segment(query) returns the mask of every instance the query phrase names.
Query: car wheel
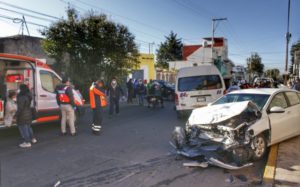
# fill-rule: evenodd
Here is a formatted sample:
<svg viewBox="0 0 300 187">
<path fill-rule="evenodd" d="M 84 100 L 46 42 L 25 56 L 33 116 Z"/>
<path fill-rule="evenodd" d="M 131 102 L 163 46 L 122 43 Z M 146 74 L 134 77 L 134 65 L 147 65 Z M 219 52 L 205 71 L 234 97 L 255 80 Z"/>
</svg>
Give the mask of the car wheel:
<svg viewBox="0 0 300 187">
<path fill-rule="evenodd" d="M 252 143 L 253 149 L 253 158 L 254 160 L 258 160 L 262 158 L 264 158 L 262 157 L 266 154 L 267 148 L 267 143 L 265 138 L 262 134 L 257 136 L 253 139 Z"/>
</svg>

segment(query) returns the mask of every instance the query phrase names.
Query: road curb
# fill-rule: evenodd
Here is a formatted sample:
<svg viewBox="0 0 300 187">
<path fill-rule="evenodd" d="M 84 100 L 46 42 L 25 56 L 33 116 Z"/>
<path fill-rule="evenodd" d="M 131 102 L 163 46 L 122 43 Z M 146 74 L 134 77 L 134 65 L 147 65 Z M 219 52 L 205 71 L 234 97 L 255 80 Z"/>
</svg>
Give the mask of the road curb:
<svg viewBox="0 0 300 187">
<path fill-rule="evenodd" d="M 267 163 L 265 167 L 263 178 L 263 182 L 262 186 L 273 186 L 274 182 L 275 174 L 276 170 L 277 160 L 278 150 L 279 144 L 276 144 L 271 146 L 270 151 L 268 157 Z"/>
</svg>

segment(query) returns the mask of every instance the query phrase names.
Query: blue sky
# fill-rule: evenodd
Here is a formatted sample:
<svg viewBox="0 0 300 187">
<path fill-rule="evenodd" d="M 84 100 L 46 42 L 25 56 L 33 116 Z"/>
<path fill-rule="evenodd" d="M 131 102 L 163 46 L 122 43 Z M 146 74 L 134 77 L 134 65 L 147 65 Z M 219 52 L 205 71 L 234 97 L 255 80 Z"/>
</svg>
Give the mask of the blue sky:
<svg viewBox="0 0 300 187">
<path fill-rule="evenodd" d="M 285 51 L 285 38 L 287 19 L 287 6 L 288 0 L 180 0 L 50 0 L 0 0 L 0 8 L 4 8 L 21 12 L 23 11 L 1 4 L 2 1 L 25 8 L 33 10 L 57 17 L 64 17 L 68 1 L 74 7 L 84 16 L 88 10 L 94 9 L 97 13 L 106 13 L 110 19 L 128 26 L 130 30 L 134 34 L 142 52 L 148 52 L 149 44 L 153 42 L 154 52 L 167 34 L 172 30 L 176 33 L 183 39 L 184 44 L 197 44 L 201 43 L 201 38 L 211 36 L 211 18 L 227 17 L 228 21 L 221 22 L 216 31 L 216 36 L 225 37 L 228 39 L 229 47 L 229 57 L 237 64 L 246 64 L 246 59 L 253 52 L 258 52 L 261 56 L 266 68 L 278 68 L 282 71 L 284 67 Z M 292 34 L 291 44 L 300 39 L 300 0 L 291 0 L 291 12 L 290 31 Z M 0 37 L 19 33 L 20 24 L 14 23 L 10 20 L 1 17 L 1 16 L 20 17 L 19 14 L 14 13 L 0 9 Z M 49 26 L 51 22 L 37 19 L 26 16 L 27 21 Z M 38 31 L 41 27 L 28 24 L 31 35 L 40 36 Z"/>
</svg>

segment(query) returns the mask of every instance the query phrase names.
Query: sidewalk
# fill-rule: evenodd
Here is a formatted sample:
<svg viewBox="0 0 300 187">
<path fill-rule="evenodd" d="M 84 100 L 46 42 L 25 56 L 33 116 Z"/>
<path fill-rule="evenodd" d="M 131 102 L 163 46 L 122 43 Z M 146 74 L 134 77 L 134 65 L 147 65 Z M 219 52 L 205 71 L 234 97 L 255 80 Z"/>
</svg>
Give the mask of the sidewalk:
<svg viewBox="0 0 300 187">
<path fill-rule="evenodd" d="M 279 187 L 292 186 L 300 186 L 300 136 L 299 136 L 283 142 L 279 144 L 273 145 L 270 150 L 266 167 L 265 166 L 264 179 L 263 186 L 268 186 L 266 187 L 273 186 Z"/>
<path fill-rule="evenodd" d="M 274 186 L 300 186 L 300 136 L 298 136 L 287 141 L 280 143 L 279 146 L 278 152 L 276 169 L 275 171 Z"/>
</svg>

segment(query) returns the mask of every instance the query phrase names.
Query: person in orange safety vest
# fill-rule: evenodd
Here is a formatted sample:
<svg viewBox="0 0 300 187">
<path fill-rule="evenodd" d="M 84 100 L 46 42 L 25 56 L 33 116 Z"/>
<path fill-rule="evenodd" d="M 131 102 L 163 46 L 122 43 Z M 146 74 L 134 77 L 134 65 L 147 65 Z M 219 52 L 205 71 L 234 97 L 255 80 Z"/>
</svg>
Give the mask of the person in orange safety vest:
<svg viewBox="0 0 300 187">
<path fill-rule="evenodd" d="M 93 119 L 92 130 L 95 134 L 96 133 L 100 132 L 102 123 L 103 121 L 103 117 L 102 115 L 103 109 L 101 109 L 107 105 L 106 97 L 105 97 L 104 82 L 103 80 L 99 80 L 92 84 L 89 91 L 90 101 L 90 106 L 93 111 Z"/>
</svg>

